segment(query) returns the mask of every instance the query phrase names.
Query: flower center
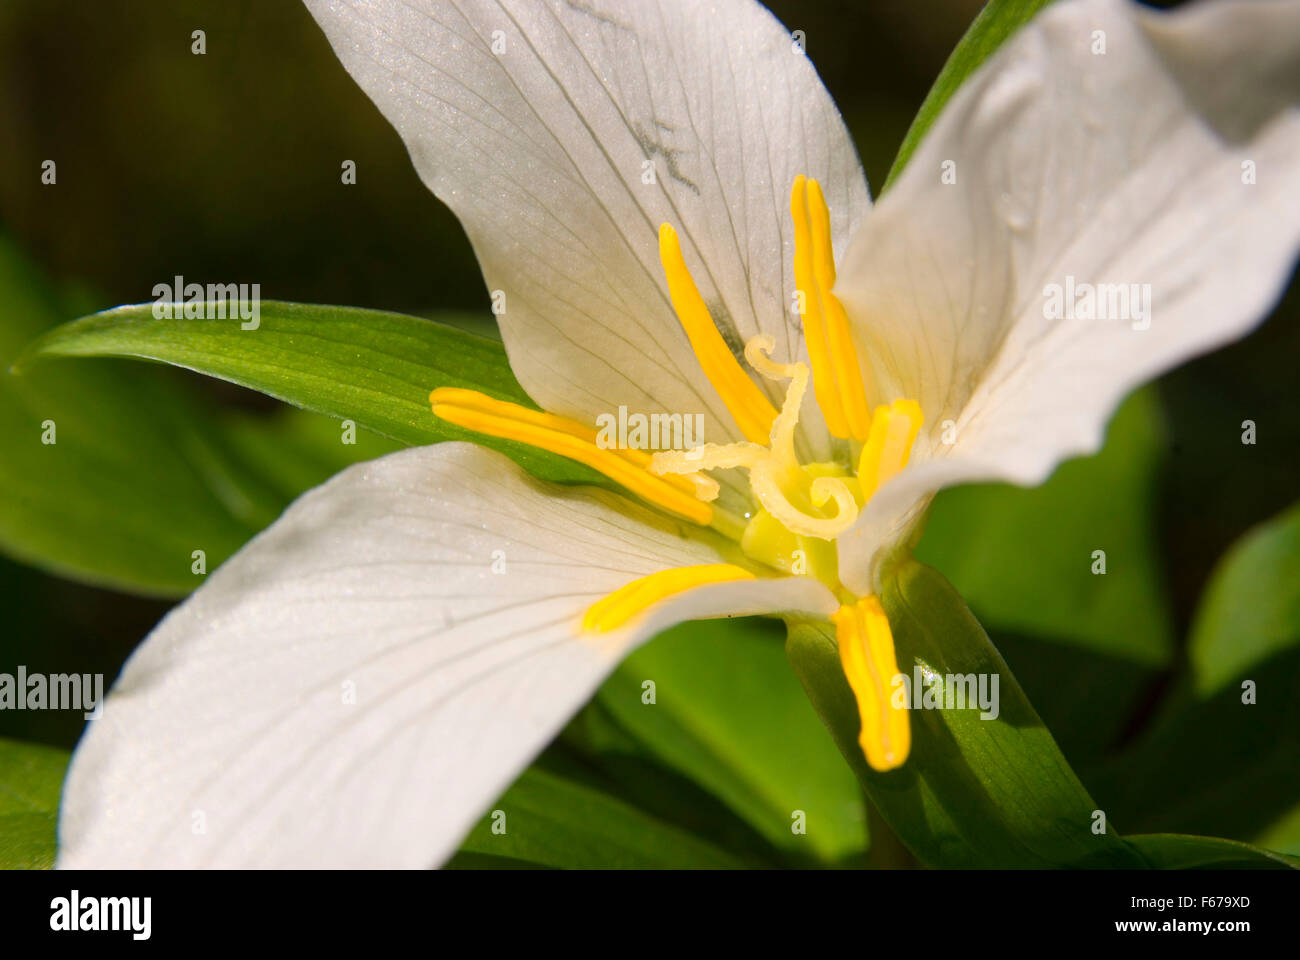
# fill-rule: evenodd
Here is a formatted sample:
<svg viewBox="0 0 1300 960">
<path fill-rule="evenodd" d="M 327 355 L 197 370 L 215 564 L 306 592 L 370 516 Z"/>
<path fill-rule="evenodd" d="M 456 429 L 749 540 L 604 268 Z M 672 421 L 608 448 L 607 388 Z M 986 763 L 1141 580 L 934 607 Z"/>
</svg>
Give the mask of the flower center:
<svg viewBox="0 0 1300 960">
<path fill-rule="evenodd" d="M 748 440 L 729 444 L 707 444 L 685 452 L 670 451 L 653 454 L 648 470 L 659 476 L 690 476 L 705 471 L 738 467 L 748 470 L 751 491 L 760 508 L 750 517 L 739 542 L 748 556 L 789 573 L 813 575 L 837 589 L 835 539 L 850 527 L 873 492 L 905 466 L 923 419 L 918 403 L 903 399 L 868 412 L 862 374 L 847 315 L 832 289 L 835 279 L 829 212 L 817 181 L 799 176 L 792 187 L 791 212 L 795 228 L 794 274 L 816 398 L 831 434 L 846 441 L 857 476 L 840 463 L 800 464 L 795 451 L 795 433 L 810 377 L 809 366 L 799 362 L 779 363 L 770 358 L 775 342 L 765 334 L 750 339 L 743 352 L 750 368 L 770 380 L 790 381 L 780 412 L 772 408 L 720 336 L 684 261 L 676 233 L 668 223 L 660 227 L 660 253 L 673 304 L 704 371 Z"/>
<path fill-rule="evenodd" d="M 720 563 L 665 570 L 635 580 L 589 607 L 582 628 L 592 634 L 616 629 L 655 603 L 697 586 L 755 578 L 749 560 L 797 576 L 811 576 L 826 584 L 842 605 L 832 617 L 844 671 L 859 706 L 862 749 L 872 767 L 883 772 L 902 765 L 910 749 L 907 709 L 894 706 L 888 690 L 897 671 L 892 633 L 878 597 L 857 597 L 839 583 L 836 538 L 851 526 L 876 490 L 905 467 L 923 420 L 918 403 L 902 398 L 869 411 L 862 371 L 846 313 L 832 290 L 835 280 L 829 212 L 817 181 L 799 176 L 792 188 L 791 211 L 795 229 L 794 274 L 810 364 L 773 360 L 774 339 L 762 334 L 747 341 L 743 355 L 749 367 L 766 379 L 788 383 L 780 411 L 775 409 L 723 339 L 686 265 L 675 229 L 665 222 L 659 230 L 660 255 L 673 307 L 702 369 L 746 440 L 659 452 L 605 447 L 591 426 L 459 388 L 435 388 L 430 397 L 435 416 L 467 430 L 533 446 L 585 464 L 662 510 L 725 534 L 739 544 L 744 564 Z M 810 382 L 830 433 L 841 441 L 842 461 L 800 464 L 795 441 L 800 412 Z M 744 468 L 756 507 L 742 518 L 716 504 L 721 486 L 707 471 Z"/>
<path fill-rule="evenodd" d="M 905 467 L 923 418 L 918 404 L 905 398 L 869 411 L 863 377 L 847 314 L 832 290 L 835 278 L 829 211 L 818 181 L 798 176 L 791 189 L 791 214 L 795 229 L 794 274 L 810 364 L 773 360 L 774 339 L 763 334 L 749 339 L 743 354 L 749 368 L 766 379 L 788 383 L 780 411 L 776 410 L 721 335 L 687 267 L 675 229 L 665 222 L 659 229 L 659 248 L 671 302 L 701 367 L 746 439 L 737 443 L 703 445 L 686 451 L 651 452 L 602 446 L 594 429 L 576 421 L 457 388 L 437 388 L 430 396 L 435 416 L 467 430 L 537 447 L 588 465 L 647 502 L 702 526 L 711 526 L 738 542 L 747 556 L 786 573 L 814 576 L 839 591 L 835 540 L 852 525 L 876 489 Z M 796 451 L 796 430 L 810 382 L 830 433 L 841 441 L 842 462 L 800 464 Z M 707 471 L 743 467 L 757 508 L 741 517 L 716 504 L 720 487 Z"/>
</svg>

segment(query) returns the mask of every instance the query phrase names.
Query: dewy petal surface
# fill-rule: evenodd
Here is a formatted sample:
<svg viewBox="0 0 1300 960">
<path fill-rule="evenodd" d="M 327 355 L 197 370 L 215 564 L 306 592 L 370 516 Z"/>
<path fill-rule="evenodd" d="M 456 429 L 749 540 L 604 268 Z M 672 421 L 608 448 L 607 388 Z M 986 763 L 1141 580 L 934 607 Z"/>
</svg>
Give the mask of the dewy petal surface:
<svg viewBox="0 0 1300 960">
<path fill-rule="evenodd" d="M 710 440 L 740 439 L 733 423 L 699 368 L 671 307 L 657 248 L 659 224 L 668 222 L 678 231 L 688 267 L 737 357 L 745 341 L 760 332 L 774 336 L 781 359 L 805 358 L 801 334 L 793 320 L 792 231 L 788 208 L 790 185 L 801 172 L 821 180 L 831 208 L 833 234 L 841 245 L 870 205 L 866 184 L 847 130 L 807 57 L 796 51 L 790 35 L 766 10 L 750 0 L 637 0 L 572 3 L 532 0 L 306 0 L 341 61 L 404 139 L 421 179 L 460 216 L 492 290 L 504 290 L 506 311 L 499 319 L 514 370 L 528 393 L 545 409 L 587 422 L 626 403 L 630 410 L 704 413 Z M 778 404 L 780 393 L 760 382 Z M 651 164 L 655 182 L 642 182 Z"/>
<path fill-rule="evenodd" d="M 65 788 L 60 825 L 60 866 L 431 866 L 444 860 L 475 821 L 631 649 L 679 619 L 796 609 L 827 615 L 836 608 L 828 591 L 812 579 L 755 580 L 698 587 L 664 601 L 616 631 L 581 635 L 577 626 L 588 605 L 637 577 L 672 566 L 720 561 L 711 546 L 681 536 L 674 523 L 601 491 L 556 487 L 528 477 L 502 456 L 464 443 L 407 450 L 348 470 L 301 498 L 164 620 L 132 657 L 74 755 Z"/>
<path fill-rule="evenodd" d="M 873 551 L 900 531 L 924 495 L 946 484 L 990 478 L 1037 484 L 1064 458 L 1098 449 L 1110 413 L 1131 388 L 1190 357 L 1242 336 L 1265 316 L 1290 277 L 1300 235 L 1300 5 L 1295 2 L 1205 3 L 1167 15 L 1115 0 L 1086 0 L 1054 4 L 1021 31 L 956 93 L 902 174 L 851 242 L 836 290 L 851 314 L 876 401 L 917 397 L 926 417 L 911 466 L 873 499 L 841 551 L 846 585 L 866 590 Z M 1149 327 L 1137 316 L 1112 319 L 1050 319 L 1044 314 L 1049 284 L 1064 288 L 1069 276 L 1077 283 L 1151 285 Z M 945 426 L 955 426 L 956 443 L 942 443 Z M 947 163 L 957 181 L 942 182 Z"/>
</svg>

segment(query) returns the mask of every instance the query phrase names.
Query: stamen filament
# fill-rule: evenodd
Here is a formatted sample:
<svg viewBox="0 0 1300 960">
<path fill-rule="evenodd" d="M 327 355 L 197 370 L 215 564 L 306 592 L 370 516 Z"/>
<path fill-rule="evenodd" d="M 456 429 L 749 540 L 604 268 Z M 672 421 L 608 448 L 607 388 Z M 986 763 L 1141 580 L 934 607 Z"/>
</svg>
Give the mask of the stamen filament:
<svg viewBox="0 0 1300 960">
<path fill-rule="evenodd" d="M 475 391 L 440 387 L 429 395 L 434 414 L 444 420 L 472 431 L 524 443 L 582 463 L 603 474 L 649 502 L 702 525 L 709 525 L 714 516 L 713 508 L 696 497 L 697 485 L 685 477 L 660 477 L 649 472 L 651 457 L 645 451 L 604 449 L 596 445 L 596 432 L 573 421 L 488 397 Z"/>
<path fill-rule="evenodd" d="M 668 569 L 634 580 L 593 604 L 584 614 L 583 627 L 586 631 L 597 632 L 614 629 L 655 603 L 696 586 L 721 582 L 756 579 L 755 574 L 741 567 L 730 564 L 711 564 Z"/>
<path fill-rule="evenodd" d="M 842 666 L 858 705 L 861 725 L 859 743 L 869 764 L 876 770 L 883 772 L 902 766 L 910 751 L 910 727 L 905 698 L 902 708 L 896 705 L 890 692 L 898 672 L 894 642 L 888 620 L 878 597 L 868 596 L 851 605 L 842 606 L 830 618 L 835 625 Z"/>
<path fill-rule="evenodd" d="M 719 332 L 686 266 L 676 232 L 671 225 L 665 223 L 660 226 L 660 256 L 669 288 L 671 301 L 703 371 L 732 415 L 741 432 L 752 442 L 761 443 L 766 441 L 776 411 L 763 393 L 744 371 Z"/>
</svg>

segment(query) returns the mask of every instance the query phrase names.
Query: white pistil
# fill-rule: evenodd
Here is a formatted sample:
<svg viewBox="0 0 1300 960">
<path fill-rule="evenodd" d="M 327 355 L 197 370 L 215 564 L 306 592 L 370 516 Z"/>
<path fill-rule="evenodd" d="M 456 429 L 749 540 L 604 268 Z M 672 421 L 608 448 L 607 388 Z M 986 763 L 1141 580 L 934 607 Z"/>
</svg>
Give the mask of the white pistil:
<svg viewBox="0 0 1300 960">
<path fill-rule="evenodd" d="M 793 533 L 831 541 L 855 522 L 859 506 L 850 488 L 843 478 L 819 477 L 811 483 L 809 495 L 814 506 L 820 507 L 833 499 L 838 510 L 835 516 L 827 518 L 812 516 L 796 507 L 785 492 L 788 484 L 802 480 L 802 470 L 795 452 L 794 439 L 801 405 L 809 384 L 809 369 L 804 363 L 778 363 L 769 358 L 775 344 L 771 336 L 761 335 L 750 339 L 745 346 L 745 358 L 755 370 L 772 380 L 789 380 L 790 384 L 780 412 L 772 423 L 768 446 L 745 442 L 721 445 L 706 444 L 688 451 L 667 451 L 654 454 L 650 466 L 652 473 L 690 474 L 696 471 L 737 467 L 748 467 L 752 492 L 769 514 Z"/>
</svg>

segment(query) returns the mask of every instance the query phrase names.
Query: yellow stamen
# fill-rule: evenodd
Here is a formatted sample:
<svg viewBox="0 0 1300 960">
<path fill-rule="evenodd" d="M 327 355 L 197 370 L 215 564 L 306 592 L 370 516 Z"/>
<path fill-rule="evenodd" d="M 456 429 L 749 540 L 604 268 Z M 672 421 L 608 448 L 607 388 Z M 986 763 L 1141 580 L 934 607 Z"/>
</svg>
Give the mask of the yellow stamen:
<svg viewBox="0 0 1300 960">
<path fill-rule="evenodd" d="M 869 429 L 869 414 L 856 350 L 851 335 L 847 314 L 832 290 L 835 280 L 835 271 L 828 206 L 817 181 L 800 176 L 795 179 L 791 197 L 791 211 L 795 229 L 794 269 L 796 286 L 803 294 L 804 306 L 803 323 L 813 374 L 815 392 L 830 432 L 837 437 L 865 440 Z"/>
<path fill-rule="evenodd" d="M 505 401 L 499 401 L 477 391 L 459 388 L 443 387 L 434 390 L 430 395 L 430 403 L 477 410 L 495 416 L 506 417 L 548 430 L 557 431 L 583 440 L 620 457 L 639 467 L 648 468 L 653 455 L 645 451 L 631 448 L 599 447 L 596 430 L 571 419 L 531 409 Z M 672 484 L 687 493 L 697 490 L 701 480 L 712 482 L 702 475 L 673 478 Z"/>
<path fill-rule="evenodd" d="M 761 443 L 766 441 L 776 411 L 763 393 L 744 371 L 719 332 L 686 266 L 676 232 L 671 225 L 665 223 L 660 226 L 660 256 L 667 280 L 672 303 L 703 371 L 732 415 L 744 435 L 752 442 Z"/>
<path fill-rule="evenodd" d="M 859 442 L 866 438 L 870 420 L 859 361 L 846 311 L 832 291 L 836 280 L 829 211 L 819 184 L 814 178 L 807 181 L 807 197 L 813 247 L 812 258 L 827 339 L 828 350 L 835 372 L 835 377 L 850 435 Z"/>
<path fill-rule="evenodd" d="M 791 196 L 791 210 L 795 233 L 795 248 L 793 262 L 795 283 L 803 301 L 802 323 L 814 379 L 814 391 L 830 432 L 837 437 L 848 437 L 847 423 L 839 398 L 834 377 L 834 371 L 828 352 L 812 259 L 812 244 L 806 197 L 806 178 L 801 175 L 795 178 Z"/>
<path fill-rule="evenodd" d="M 923 415 L 918 402 L 911 400 L 896 400 L 890 406 L 878 406 L 872 419 L 868 438 L 861 452 L 858 469 L 858 477 L 864 497 L 868 498 L 882 485 L 902 470 L 907 463 L 915 440 L 923 421 Z"/>
<path fill-rule="evenodd" d="M 603 449 L 597 445 L 595 431 L 571 420 L 491 398 L 474 391 L 455 388 L 438 388 L 429 395 L 434 414 L 444 420 L 472 431 L 524 443 L 582 463 L 594 469 L 650 502 L 702 525 L 708 525 L 714 517 L 713 508 L 696 497 L 697 483 L 684 476 L 660 477 L 649 472 L 650 454 L 637 450 Z M 716 494 L 716 484 L 709 478 L 702 478 L 705 490 L 711 483 Z"/>
<path fill-rule="evenodd" d="M 721 582 L 756 579 L 752 572 L 731 564 L 712 564 L 668 569 L 635 580 L 593 604 L 587 611 L 583 620 L 583 629 L 596 632 L 614 629 L 655 603 L 696 586 Z"/>
<path fill-rule="evenodd" d="M 905 698 L 901 707 L 893 701 L 894 679 L 898 673 L 893 637 L 887 618 L 877 596 L 868 596 L 851 605 L 842 606 L 831 618 L 837 629 L 837 640 L 843 669 L 858 703 L 861 727 L 859 742 L 867 761 L 874 769 L 883 772 L 902 766 L 910 751 L 910 727 Z"/>
</svg>

